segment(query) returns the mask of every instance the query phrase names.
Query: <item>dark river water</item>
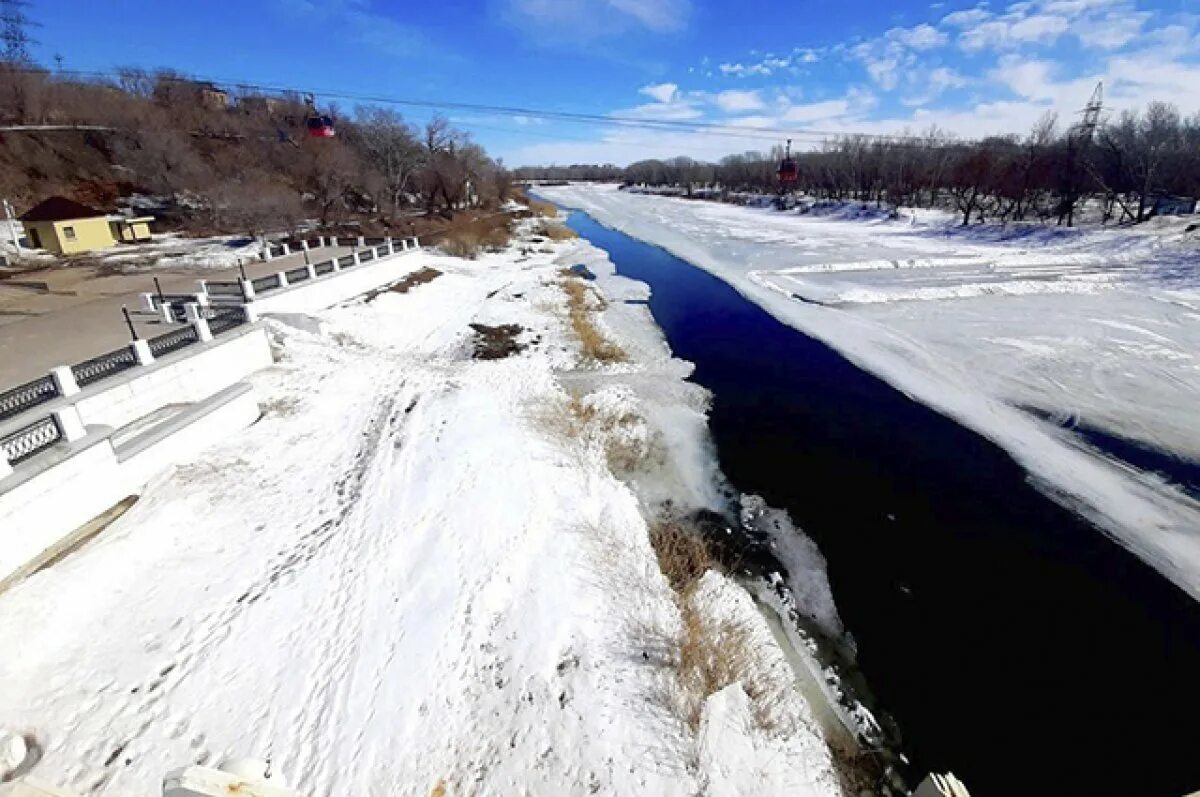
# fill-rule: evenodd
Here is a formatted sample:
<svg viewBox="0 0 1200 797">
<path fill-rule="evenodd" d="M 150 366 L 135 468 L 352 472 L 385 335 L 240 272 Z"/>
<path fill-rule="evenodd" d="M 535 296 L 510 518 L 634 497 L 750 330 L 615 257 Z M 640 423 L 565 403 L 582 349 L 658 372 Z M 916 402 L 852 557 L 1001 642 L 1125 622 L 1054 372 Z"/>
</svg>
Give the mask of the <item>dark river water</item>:
<svg viewBox="0 0 1200 797">
<path fill-rule="evenodd" d="M 1200 787 L 1200 605 L 1078 516 L 1049 500 L 1030 485 L 1023 470 L 1003 450 L 855 367 L 829 348 L 775 320 L 718 279 L 676 257 L 572 213 L 569 226 L 608 253 L 620 273 L 651 285 L 650 307 L 676 355 L 696 364 L 694 380 L 714 393 L 710 424 L 724 472 L 736 487 L 785 509 L 826 554 L 835 601 L 858 646 L 858 663 L 881 708 L 894 717 L 903 733 L 902 746 L 918 770 L 954 771 L 976 796 L 1053 795 L 1175 797 Z"/>
</svg>

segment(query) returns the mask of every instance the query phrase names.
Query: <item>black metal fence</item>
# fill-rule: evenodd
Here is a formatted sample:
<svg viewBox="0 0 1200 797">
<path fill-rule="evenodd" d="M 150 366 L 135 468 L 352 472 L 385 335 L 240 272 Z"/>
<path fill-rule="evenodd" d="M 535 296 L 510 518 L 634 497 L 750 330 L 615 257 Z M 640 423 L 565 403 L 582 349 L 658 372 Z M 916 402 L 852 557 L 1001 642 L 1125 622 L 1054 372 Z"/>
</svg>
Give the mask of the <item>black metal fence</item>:
<svg viewBox="0 0 1200 797">
<path fill-rule="evenodd" d="M 41 418 L 0 439 L 0 448 L 10 465 L 16 465 L 28 459 L 62 439 L 62 432 L 54 416 L 50 415 Z"/>
<path fill-rule="evenodd" d="M 307 266 L 303 266 L 284 272 L 286 278 L 289 284 L 294 284 L 309 279 L 310 275 L 307 269 Z"/>
<path fill-rule="evenodd" d="M 317 276 L 322 276 L 333 272 L 335 268 L 335 265 L 333 261 L 325 261 L 327 262 L 320 263 L 314 266 L 314 270 Z"/>
<path fill-rule="evenodd" d="M 71 369 L 77 384 L 82 387 L 104 379 L 137 365 L 136 356 L 128 346 L 121 349 L 115 350 L 72 366 Z"/>
<path fill-rule="evenodd" d="M 152 354 L 157 358 L 198 342 L 199 336 L 194 326 L 190 325 L 150 339 L 148 343 Z"/>
<path fill-rule="evenodd" d="M 353 255 L 345 255 L 337 259 L 338 266 L 342 268 L 347 268 L 355 265 L 355 259 Z"/>
<path fill-rule="evenodd" d="M 232 297 L 243 298 L 243 292 L 241 283 L 236 281 L 218 281 L 214 282 L 206 282 L 205 287 L 208 294 L 215 297 Z"/>
<path fill-rule="evenodd" d="M 56 398 L 59 394 L 57 386 L 52 377 L 48 375 L 0 393 L 0 420 L 13 417 L 31 408 Z"/>
<path fill-rule="evenodd" d="M 269 291 L 280 287 L 280 281 L 277 273 L 254 279 L 251 284 L 256 293 Z"/>
<path fill-rule="evenodd" d="M 210 308 L 205 314 L 212 335 L 216 336 L 246 323 L 246 313 L 243 307 L 239 306 L 224 308 Z"/>
</svg>

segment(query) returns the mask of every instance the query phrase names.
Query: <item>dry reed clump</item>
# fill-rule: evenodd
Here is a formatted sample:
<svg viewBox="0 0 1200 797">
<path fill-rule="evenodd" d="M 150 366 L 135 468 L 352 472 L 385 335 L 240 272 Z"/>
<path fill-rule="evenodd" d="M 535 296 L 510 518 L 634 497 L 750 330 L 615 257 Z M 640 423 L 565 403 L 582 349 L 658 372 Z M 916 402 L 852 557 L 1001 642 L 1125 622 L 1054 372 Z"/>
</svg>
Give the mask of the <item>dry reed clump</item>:
<svg viewBox="0 0 1200 797">
<path fill-rule="evenodd" d="M 532 235 L 539 235 L 554 241 L 570 240 L 578 238 L 578 234 L 566 225 L 556 221 L 543 221 L 532 230 Z"/>
<path fill-rule="evenodd" d="M 557 217 L 558 213 L 557 207 L 551 203 L 545 202 L 527 197 L 523 198 L 532 213 L 537 216 L 553 218 Z"/>
<path fill-rule="evenodd" d="M 741 622 L 710 617 L 703 609 L 699 593 L 701 581 L 709 570 L 720 572 L 720 565 L 709 543 L 694 529 L 676 519 L 661 519 L 650 526 L 649 537 L 661 571 L 674 591 L 681 622 L 678 632 L 667 636 L 662 645 L 667 652 L 665 660 L 673 669 L 674 681 L 660 696 L 660 701 L 694 731 L 699 729 L 705 703 L 710 696 L 734 684 L 739 684 L 750 700 L 757 726 L 764 731 L 778 731 L 782 726 L 787 690 L 783 682 L 772 683 L 765 675 L 765 669 L 749 628 Z"/>
<path fill-rule="evenodd" d="M 585 358 L 602 363 L 614 363 L 627 361 L 628 357 L 626 353 L 620 346 L 607 340 L 596 325 L 592 315 L 593 310 L 589 307 L 588 298 L 590 292 L 581 280 L 573 277 L 563 280 L 562 285 L 568 299 L 568 319 L 573 330 L 580 341 Z"/>
<path fill-rule="evenodd" d="M 512 232 L 507 220 L 499 220 L 504 223 L 490 224 L 476 223 L 472 226 L 452 227 L 443 232 L 438 247 L 446 254 L 467 259 L 476 259 L 483 251 L 494 252 L 503 250 L 510 243 Z"/>
<path fill-rule="evenodd" d="M 572 395 L 564 402 L 551 402 L 540 408 L 535 417 L 537 424 L 551 437 L 583 443 L 595 442 L 603 451 L 608 469 L 617 477 L 626 477 L 640 470 L 661 447 L 656 445 L 656 439 L 648 430 L 644 419 L 631 409 L 602 408 L 585 397 Z"/>
</svg>

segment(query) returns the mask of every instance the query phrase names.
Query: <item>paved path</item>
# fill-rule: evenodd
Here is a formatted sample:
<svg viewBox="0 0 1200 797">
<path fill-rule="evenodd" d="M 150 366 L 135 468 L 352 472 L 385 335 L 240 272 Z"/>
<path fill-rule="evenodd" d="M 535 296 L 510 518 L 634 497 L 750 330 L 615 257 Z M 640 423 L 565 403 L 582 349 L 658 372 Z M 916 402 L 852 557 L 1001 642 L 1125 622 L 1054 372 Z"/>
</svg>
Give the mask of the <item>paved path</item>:
<svg viewBox="0 0 1200 797">
<path fill-rule="evenodd" d="M 166 294 L 195 292 L 197 279 L 226 280 L 238 278 L 238 268 L 148 267 L 129 274 L 102 275 L 99 267 L 91 266 L 63 266 L 0 282 L 0 391 L 46 374 L 51 367 L 76 363 L 117 348 L 129 342 L 129 332 L 121 312 L 122 305 L 133 311 L 141 307 L 139 293 L 155 291 L 153 279 L 157 275 Z M 244 266 L 247 275 L 252 278 L 295 268 L 306 263 L 302 251 L 267 263 L 257 262 Z M 151 316 L 134 315 L 139 337 L 153 337 L 176 327 Z M 349 247 L 325 247 L 308 253 L 313 264 L 352 252 Z M 21 287 L 20 283 L 47 283 L 48 293 Z"/>
</svg>

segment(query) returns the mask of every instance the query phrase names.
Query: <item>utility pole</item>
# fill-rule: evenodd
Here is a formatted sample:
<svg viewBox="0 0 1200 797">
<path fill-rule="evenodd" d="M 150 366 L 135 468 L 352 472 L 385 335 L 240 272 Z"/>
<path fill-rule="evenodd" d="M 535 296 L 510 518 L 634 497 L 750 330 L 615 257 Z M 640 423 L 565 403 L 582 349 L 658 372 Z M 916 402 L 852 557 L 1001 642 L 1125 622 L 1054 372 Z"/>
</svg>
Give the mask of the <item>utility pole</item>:
<svg viewBox="0 0 1200 797">
<path fill-rule="evenodd" d="M 28 0 L 0 0 L 0 40 L 3 44 L 3 52 L 0 56 L 0 60 L 13 64 L 28 65 L 34 63 L 29 51 L 30 45 L 37 42 L 28 35 L 28 28 L 35 25 L 26 15 L 23 10 L 29 6 Z"/>
<path fill-rule="evenodd" d="M 8 226 L 10 237 L 18 257 L 20 257 L 21 253 L 20 235 L 18 232 L 17 224 L 12 206 L 6 198 L 3 205 Z"/>
</svg>

